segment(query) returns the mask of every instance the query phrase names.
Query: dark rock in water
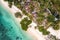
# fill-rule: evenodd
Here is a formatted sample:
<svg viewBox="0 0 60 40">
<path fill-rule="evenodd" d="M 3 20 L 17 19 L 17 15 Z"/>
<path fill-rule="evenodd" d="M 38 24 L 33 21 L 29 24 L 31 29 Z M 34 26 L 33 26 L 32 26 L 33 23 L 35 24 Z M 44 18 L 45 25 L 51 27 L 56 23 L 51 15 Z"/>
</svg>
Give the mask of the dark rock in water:
<svg viewBox="0 0 60 40">
<path fill-rule="evenodd" d="M 19 37 L 16 37 L 16 39 L 19 39 Z"/>
<path fill-rule="evenodd" d="M 11 38 L 5 34 L 5 36 L 4 34 L 1 38 L 1 40 L 11 40 Z"/>
<path fill-rule="evenodd" d="M 1 25 L 0 23 L 0 31 L 3 31 L 5 28 L 2 23 Z"/>
<path fill-rule="evenodd" d="M 2 36 L 8 32 L 8 31 L 3 24 L 0 24 L 0 33 L 2 33 L 2 35 L 0 36 Z"/>
<path fill-rule="evenodd" d="M 22 38 L 19 39 L 22 40 Z"/>
<path fill-rule="evenodd" d="M 16 37 L 16 40 L 22 40 L 22 38 L 18 37 Z"/>
</svg>

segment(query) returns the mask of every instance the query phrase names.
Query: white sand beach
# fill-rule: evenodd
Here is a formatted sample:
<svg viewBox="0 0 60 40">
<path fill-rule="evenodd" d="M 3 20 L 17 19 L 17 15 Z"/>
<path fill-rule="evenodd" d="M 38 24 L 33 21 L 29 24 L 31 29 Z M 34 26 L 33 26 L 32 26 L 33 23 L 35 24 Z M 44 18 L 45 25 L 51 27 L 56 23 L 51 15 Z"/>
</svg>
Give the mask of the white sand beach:
<svg viewBox="0 0 60 40">
<path fill-rule="evenodd" d="M 32 21 L 31 28 L 30 26 L 27 30 L 27 34 L 28 33 L 34 38 L 36 39 L 34 40 L 46 40 L 44 35 L 42 35 L 42 33 L 38 31 L 38 29 L 33 28 L 37 25 L 33 22 Z M 3 2 L 5 1 L 1 0 L 2 4 L 6 7 L 7 10 L 11 10 L 9 11 L 13 14 L 11 15 L 14 15 L 14 13 L 18 12 L 22 13 L 22 11 L 16 7 L 17 6 L 12 5 L 12 8 L 9 8 L 8 6 L 8 2 Z M 51 33 L 52 34 L 58 37 L 59 39 L 60 37 L 60 30 L 59 30 L 55 32 L 53 29 L 50 28 L 48 29 Z M 19 23 L 21 20 L 22 19 L 25 17 L 27 17 L 23 15 L 23 17 L 21 18 L 16 18 L 17 22 Z"/>
<path fill-rule="evenodd" d="M 51 32 L 49 33 L 55 36 L 59 39 L 60 39 L 60 30 L 55 30 L 51 27 L 50 26 L 47 30 Z"/>
</svg>

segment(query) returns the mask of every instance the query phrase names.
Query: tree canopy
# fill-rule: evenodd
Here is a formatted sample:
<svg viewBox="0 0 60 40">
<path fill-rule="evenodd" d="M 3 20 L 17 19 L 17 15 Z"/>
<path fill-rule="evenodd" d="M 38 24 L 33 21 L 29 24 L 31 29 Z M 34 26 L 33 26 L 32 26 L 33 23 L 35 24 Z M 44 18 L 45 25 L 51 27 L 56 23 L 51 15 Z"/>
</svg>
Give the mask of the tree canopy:
<svg viewBox="0 0 60 40">
<path fill-rule="evenodd" d="M 49 15 L 47 18 L 47 19 L 49 22 L 53 22 L 55 19 L 56 18 L 52 15 Z"/>
<path fill-rule="evenodd" d="M 26 31 L 28 27 L 28 25 L 33 21 L 29 20 L 27 19 L 29 18 L 24 18 L 24 20 L 23 18 L 21 22 L 20 22 L 22 29 Z"/>
<path fill-rule="evenodd" d="M 22 17 L 22 14 L 20 12 L 17 12 L 15 13 L 15 17 L 19 18 L 17 17 Z"/>
<path fill-rule="evenodd" d="M 42 32 L 43 35 L 48 35 L 50 32 L 45 29 L 44 30 L 44 26 L 39 26 L 38 28 L 40 32 Z"/>
</svg>

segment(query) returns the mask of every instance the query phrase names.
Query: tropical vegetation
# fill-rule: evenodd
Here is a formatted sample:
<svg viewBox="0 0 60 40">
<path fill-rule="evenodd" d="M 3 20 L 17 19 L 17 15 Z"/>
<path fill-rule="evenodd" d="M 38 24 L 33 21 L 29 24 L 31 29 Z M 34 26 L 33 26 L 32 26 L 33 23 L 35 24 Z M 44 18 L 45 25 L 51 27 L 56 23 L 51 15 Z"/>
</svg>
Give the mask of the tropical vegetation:
<svg viewBox="0 0 60 40">
<path fill-rule="evenodd" d="M 22 20 L 20 23 L 22 27 L 22 29 L 26 31 L 28 27 L 29 23 L 30 25 L 32 21 L 30 19 L 29 21 L 27 17 L 23 19 Z"/>
</svg>

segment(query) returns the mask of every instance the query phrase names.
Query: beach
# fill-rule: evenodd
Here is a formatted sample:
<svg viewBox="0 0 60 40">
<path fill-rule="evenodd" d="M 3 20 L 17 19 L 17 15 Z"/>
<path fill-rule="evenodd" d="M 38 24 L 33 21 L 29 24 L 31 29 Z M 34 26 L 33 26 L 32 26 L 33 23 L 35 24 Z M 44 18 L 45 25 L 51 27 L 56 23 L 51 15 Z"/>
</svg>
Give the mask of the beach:
<svg viewBox="0 0 60 40">
<path fill-rule="evenodd" d="M 36 26 L 36 23 L 35 25 L 33 21 L 33 24 L 31 28 L 28 28 L 28 30 L 26 32 L 33 37 L 34 40 L 45 40 L 43 36 L 39 36 L 43 34 L 36 33 L 38 32 L 34 29 L 34 26 Z M 12 5 L 12 8 L 9 8 L 8 6 L 8 2 L 6 2 L 2 1 L 2 3 L 12 14 L 14 17 L 14 13 L 18 12 L 22 13 L 23 12 L 16 7 L 17 6 Z M 19 24 L 19 20 L 20 22 L 21 20 L 20 18 L 16 18 L 16 19 Z M 25 17 L 23 15 L 22 19 Z M 32 32 L 32 30 L 33 30 L 33 31 Z M 40 39 L 40 37 L 41 37 L 41 38 Z M 42 39 L 42 37 L 43 37 L 43 38 Z"/>
<path fill-rule="evenodd" d="M 2 27 L 4 28 L 4 32 L 7 30 L 9 30 L 5 33 L 2 34 L 4 35 L 0 37 L 0 40 L 4 40 L 2 39 L 7 40 L 16 40 L 17 37 L 19 40 L 34 40 L 30 35 L 29 37 L 29 33 L 28 35 L 25 31 L 22 30 L 20 24 L 16 21 L 17 19 L 15 17 L 13 12 L 12 11 L 3 0 L 1 0 L 1 4 L 0 9 L 1 10 L 0 17 L 0 25 L 1 23 L 0 27 Z M 1 29 L 0 29 L 0 31 L 3 30 Z M 5 36 L 6 34 L 6 38 Z M 7 10 L 6 11 L 6 9 L 7 9 Z M 3 25 L 4 26 L 2 26 L 2 25 Z M 6 27 L 6 30 L 5 29 Z M 8 37 L 10 38 L 7 38 Z M 0 33 L 1 33 L 1 32 L 0 32 Z"/>
<path fill-rule="evenodd" d="M 40 33 L 38 29 L 35 29 L 35 26 L 37 26 L 33 21 L 30 26 L 32 26 L 28 28 L 26 32 L 27 33 L 32 36 L 33 40 L 47 40 L 44 38 L 48 35 L 43 35 L 41 31 Z M 15 19 L 16 20 L 18 25 L 20 25 L 20 21 L 25 17 L 26 17 L 24 14 L 22 18 L 15 18 L 15 17 L 14 13 L 19 12 L 22 14 L 22 11 L 15 6 L 13 4 L 11 9 L 10 7 L 9 9 L 8 4 L 8 2 L 3 2 L 5 1 L 1 0 L 2 4 L 2 6 L 3 4 L 5 8 L 11 12 L 11 15 L 13 15 Z M 52 31 L 53 29 L 52 28 L 48 28 L 48 31 L 50 31 L 50 34 L 57 36 L 57 38 L 60 38 L 60 33 L 59 35 L 60 31 L 60 30 L 56 31 Z"/>
</svg>

